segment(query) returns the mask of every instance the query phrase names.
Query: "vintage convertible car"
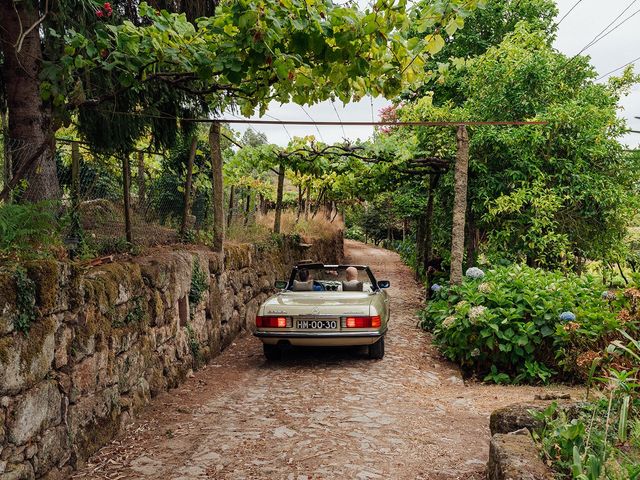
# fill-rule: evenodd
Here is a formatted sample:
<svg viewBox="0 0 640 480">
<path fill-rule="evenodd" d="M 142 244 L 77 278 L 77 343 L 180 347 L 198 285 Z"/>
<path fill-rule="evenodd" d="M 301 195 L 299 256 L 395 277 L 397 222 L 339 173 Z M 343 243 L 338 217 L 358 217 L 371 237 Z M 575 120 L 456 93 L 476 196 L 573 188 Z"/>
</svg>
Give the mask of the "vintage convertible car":
<svg viewBox="0 0 640 480">
<path fill-rule="evenodd" d="M 384 357 L 384 339 L 389 319 L 389 299 L 386 290 L 390 285 L 389 281 L 376 280 L 369 267 L 360 265 L 328 265 L 313 263 L 307 263 L 294 266 L 288 281 L 279 281 L 274 285 L 281 290 L 265 301 L 260 307 L 257 314 L 255 335 L 262 341 L 266 358 L 270 360 L 280 359 L 283 346 L 368 346 L 369 358 L 380 359 Z"/>
</svg>

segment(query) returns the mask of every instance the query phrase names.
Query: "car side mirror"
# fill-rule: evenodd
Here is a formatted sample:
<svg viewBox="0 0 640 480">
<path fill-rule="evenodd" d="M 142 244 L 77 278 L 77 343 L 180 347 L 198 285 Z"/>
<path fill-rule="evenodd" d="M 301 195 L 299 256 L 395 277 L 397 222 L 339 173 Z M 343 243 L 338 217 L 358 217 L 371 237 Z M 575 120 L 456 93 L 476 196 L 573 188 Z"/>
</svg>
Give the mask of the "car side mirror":
<svg viewBox="0 0 640 480">
<path fill-rule="evenodd" d="M 275 286 L 277 289 L 281 289 L 282 290 L 287 288 L 288 282 L 286 281 L 277 281 L 275 282 Z"/>
<path fill-rule="evenodd" d="M 390 281 L 386 280 L 381 280 L 377 282 L 379 288 L 384 289 L 389 288 L 390 286 Z"/>
</svg>

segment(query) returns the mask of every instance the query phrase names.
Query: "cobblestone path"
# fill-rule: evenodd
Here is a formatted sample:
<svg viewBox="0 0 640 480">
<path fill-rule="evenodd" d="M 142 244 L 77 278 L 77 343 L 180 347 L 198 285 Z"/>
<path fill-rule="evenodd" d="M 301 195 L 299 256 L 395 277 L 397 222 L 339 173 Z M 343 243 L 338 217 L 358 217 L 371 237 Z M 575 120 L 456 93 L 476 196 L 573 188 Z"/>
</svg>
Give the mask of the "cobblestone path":
<svg viewBox="0 0 640 480">
<path fill-rule="evenodd" d="M 260 341 L 248 335 L 241 338 L 181 387 L 158 397 L 115 441 L 98 452 L 74 478 L 143 479 L 412 479 L 445 480 L 483 478 L 488 452 L 488 420 L 491 410 L 516 401 L 532 399 L 542 389 L 531 387 L 503 387 L 464 383 L 457 369 L 439 357 L 428 336 L 416 328 L 416 314 L 423 293 L 396 253 L 347 241 L 346 252 L 350 262 L 369 264 L 378 278 L 391 280 L 391 322 L 383 361 L 370 361 L 359 350 L 293 351 L 282 362 L 268 363 L 263 359 Z"/>
</svg>

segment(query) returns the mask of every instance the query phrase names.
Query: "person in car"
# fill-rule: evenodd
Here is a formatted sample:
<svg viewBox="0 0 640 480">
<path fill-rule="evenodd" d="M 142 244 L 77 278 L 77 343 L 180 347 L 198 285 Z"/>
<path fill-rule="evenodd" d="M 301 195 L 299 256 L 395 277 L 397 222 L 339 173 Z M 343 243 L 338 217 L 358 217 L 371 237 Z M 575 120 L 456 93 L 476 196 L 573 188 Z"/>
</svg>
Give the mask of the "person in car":
<svg viewBox="0 0 640 480">
<path fill-rule="evenodd" d="M 342 281 L 342 291 L 363 291 L 363 282 L 358 280 L 358 270 L 354 267 L 348 267 L 345 271 L 346 281 Z"/>
<path fill-rule="evenodd" d="M 313 280 L 310 273 L 308 269 L 301 269 L 298 273 L 299 280 L 294 280 L 293 289 L 295 291 L 323 291 L 324 289 L 321 284 L 318 283 Z"/>
</svg>

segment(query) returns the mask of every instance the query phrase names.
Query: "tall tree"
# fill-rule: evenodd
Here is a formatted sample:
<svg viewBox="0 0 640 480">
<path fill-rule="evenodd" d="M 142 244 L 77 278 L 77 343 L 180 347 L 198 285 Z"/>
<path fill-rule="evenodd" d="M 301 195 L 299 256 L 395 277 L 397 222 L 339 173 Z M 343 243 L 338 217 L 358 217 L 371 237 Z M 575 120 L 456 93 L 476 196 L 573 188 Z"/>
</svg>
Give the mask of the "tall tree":
<svg viewBox="0 0 640 480">
<path fill-rule="evenodd" d="M 127 153 L 142 133 L 153 131 L 153 141 L 164 146 L 175 143 L 180 117 L 191 117 L 238 106 L 248 115 L 258 106 L 263 112 L 269 101 L 313 103 L 335 95 L 345 101 L 370 93 L 391 96 L 397 93 L 405 82 L 420 76 L 425 57 L 438 51 L 444 43 L 441 34 L 424 35 L 426 27 L 408 39 L 405 34 L 410 24 L 447 25 L 450 34 L 458 28 L 457 19 L 476 7 L 480 0 L 440 2 L 429 9 L 406 9 L 406 2 L 377 2 L 365 12 L 328 1 L 310 3 L 303 0 L 247 0 L 223 2 L 211 16 L 211 1 L 184 2 L 176 0 L 154 5 L 132 1 L 99 5 L 89 0 L 67 0 L 63 3 L 32 0 L 1 0 L 0 5 L 0 39 L 3 53 L 2 78 L 9 103 L 9 135 L 31 139 L 36 151 L 16 172 L 16 181 L 26 179 L 31 187 L 24 196 L 31 199 L 55 197 L 58 193 L 53 156 L 53 135 L 60 122 L 69 122 L 77 112 L 76 122 L 82 135 L 97 149 Z M 189 16 L 157 10 L 157 6 L 188 10 Z M 209 16 L 192 20 L 203 12 Z M 128 16 L 135 21 L 123 21 Z"/>
</svg>

